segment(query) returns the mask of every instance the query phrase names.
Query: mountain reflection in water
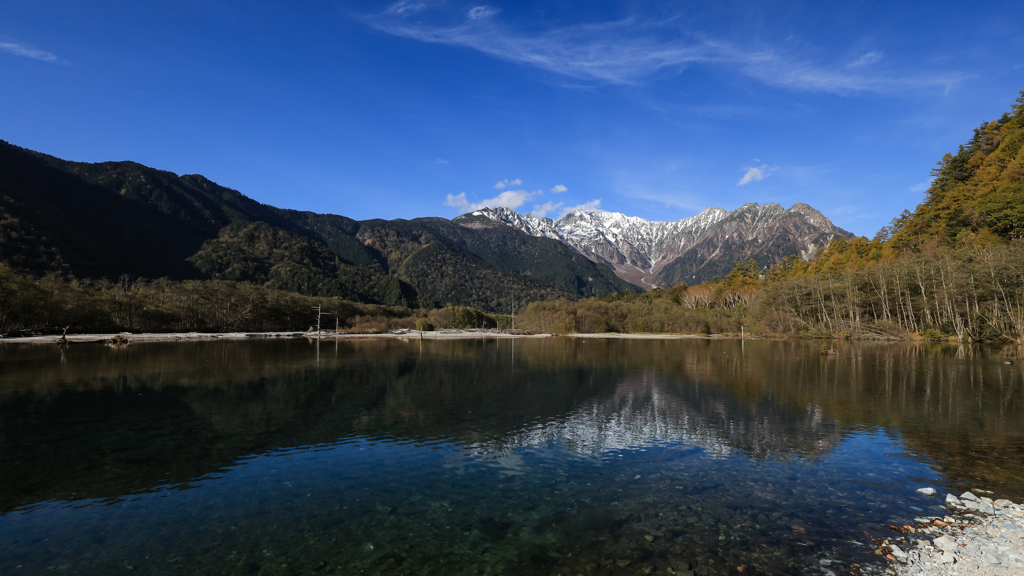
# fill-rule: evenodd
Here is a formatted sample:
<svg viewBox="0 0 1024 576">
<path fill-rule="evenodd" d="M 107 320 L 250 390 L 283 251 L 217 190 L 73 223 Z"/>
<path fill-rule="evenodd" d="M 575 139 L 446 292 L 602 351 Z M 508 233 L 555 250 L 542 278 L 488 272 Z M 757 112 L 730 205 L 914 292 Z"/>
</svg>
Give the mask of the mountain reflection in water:
<svg viewBox="0 0 1024 576">
<path fill-rule="evenodd" d="M 929 345 L 846 343 L 837 357 L 820 357 L 816 343 L 702 340 L 626 341 L 560 339 L 522 340 L 166 343 L 111 347 L 0 346 L 0 514 L 0 573 L 19 566 L 97 574 L 128 562 L 148 573 L 212 572 L 288 573 L 308 569 L 350 572 L 469 573 L 568 570 L 633 573 L 643 567 L 725 574 L 740 564 L 769 574 L 797 570 L 825 554 L 872 559 L 856 545 L 891 521 L 908 520 L 935 504 L 912 491 L 924 483 L 957 490 L 980 487 L 1017 500 L 1024 495 L 1024 385 L 1020 367 L 1000 363 L 992 350 Z"/>
</svg>

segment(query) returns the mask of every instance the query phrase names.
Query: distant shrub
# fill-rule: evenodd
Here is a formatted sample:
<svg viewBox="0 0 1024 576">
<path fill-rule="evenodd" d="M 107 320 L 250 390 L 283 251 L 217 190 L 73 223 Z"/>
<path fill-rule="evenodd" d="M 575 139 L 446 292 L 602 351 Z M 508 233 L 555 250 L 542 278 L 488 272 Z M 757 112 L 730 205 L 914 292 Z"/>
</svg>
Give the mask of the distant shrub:
<svg viewBox="0 0 1024 576">
<path fill-rule="evenodd" d="M 358 315 L 349 319 L 348 322 L 350 328 L 346 331 L 350 333 L 369 334 L 378 334 L 397 329 L 412 329 L 415 325 L 413 318 L 398 318 L 379 315 Z"/>
<path fill-rule="evenodd" d="M 439 309 L 431 310 L 428 315 L 429 320 L 437 327 L 447 329 L 492 328 L 497 326 L 495 319 L 474 308 L 459 306 L 452 306 Z"/>
<path fill-rule="evenodd" d="M 510 315 L 502 314 L 494 314 L 490 316 L 495 320 L 498 329 L 505 330 L 512 328 L 512 318 Z"/>
</svg>

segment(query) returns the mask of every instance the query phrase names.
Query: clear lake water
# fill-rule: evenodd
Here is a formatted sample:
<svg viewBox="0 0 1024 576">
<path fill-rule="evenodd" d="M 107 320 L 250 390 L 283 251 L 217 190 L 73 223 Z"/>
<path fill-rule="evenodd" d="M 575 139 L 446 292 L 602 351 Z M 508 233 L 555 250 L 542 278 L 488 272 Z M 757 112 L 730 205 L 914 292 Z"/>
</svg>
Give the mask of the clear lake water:
<svg viewBox="0 0 1024 576">
<path fill-rule="evenodd" d="M 1024 498 L 1024 373 L 1020 364 L 1006 364 L 996 348 L 904 343 L 838 343 L 836 355 L 822 356 L 819 342 L 711 340 L 622 340 L 553 338 L 537 339 L 173 342 L 124 345 L 0 345 L 0 575 L 223 574 L 597 575 L 602 574 L 871 574 L 882 566 L 871 541 L 920 516 L 943 516 L 941 494 L 979 488 L 1019 502 Z M 922 496 L 917 487 L 938 488 L 941 497 Z"/>
</svg>

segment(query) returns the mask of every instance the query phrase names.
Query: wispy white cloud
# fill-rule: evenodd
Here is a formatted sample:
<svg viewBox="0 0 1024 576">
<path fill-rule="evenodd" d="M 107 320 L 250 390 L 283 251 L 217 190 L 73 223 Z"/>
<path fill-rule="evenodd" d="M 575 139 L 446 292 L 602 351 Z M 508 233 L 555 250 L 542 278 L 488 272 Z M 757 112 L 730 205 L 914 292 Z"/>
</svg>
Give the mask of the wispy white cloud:
<svg viewBox="0 0 1024 576">
<path fill-rule="evenodd" d="M 522 179 L 514 179 L 510 180 L 508 179 L 504 180 L 500 181 L 493 186 L 496 189 L 504 189 L 510 186 L 518 186 L 522 184 Z"/>
<path fill-rule="evenodd" d="M 466 197 L 466 193 L 462 192 L 457 195 L 448 194 L 443 205 L 457 208 L 464 212 L 470 212 L 487 207 L 494 208 L 501 206 L 513 209 L 517 209 L 521 205 L 537 196 L 541 192 L 528 192 L 524 190 L 509 190 L 501 193 L 497 196 L 493 198 L 483 200 L 479 202 L 470 202 Z"/>
<path fill-rule="evenodd" d="M 437 158 L 435 161 L 436 164 L 448 164 L 449 162 L 448 160 L 440 159 L 442 158 Z"/>
<path fill-rule="evenodd" d="M 57 56 L 50 52 L 38 49 L 30 45 L 10 42 L 0 42 L 0 50 L 2 50 L 16 55 L 39 60 L 46 62 L 55 62 L 59 60 Z"/>
<path fill-rule="evenodd" d="M 663 22 L 649 22 L 634 18 L 605 23 L 572 25 L 526 33 L 499 22 L 494 9 L 484 6 L 473 8 L 459 21 L 450 25 L 432 25 L 406 18 L 408 2 L 400 2 L 383 13 L 364 19 L 370 26 L 387 33 L 424 42 L 465 47 L 505 60 L 523 64 L 575 79 L 616 84 L 638 84 L 659 71 L 679 72 L 694 64 L 728 68 L 766 84 L 804 91 L 838 93 L 883 92 L 932 86 L 945 89 L 961 80 L 965 76 L 920 74 L 895 76 L 865 70 L 866 65 L 881 58 L 882 51 L 868 52 L 851 65 L 822 63 L 770 48 L 747 48 L 733 43 L 710 39 Z M 443 18 L 451 13 L 441 13 L 438 17 Z"/>
<path fill-rule="evenodd" d="M 762 164 L 761 166 L 755 167 L 748 167 L 744 168 L 746 171 L 744 175 L 740 180 L 737 185 L 742 186 L 755 181 L 759 181 L 766 178 L 778 168 L 776 167 L 770 167 L 766 164 Z"/>
<path fill-rule="evenodd" d="M 734 47 L 723 45 L 723 53 L 733 53 L 732 61 L 736 63 L 743 74 L 767 84 L 797 90 L 843 94 L 870 92 L 883 93 L 915 88 L 936 87 L 945 90 L 962 80 L 965 76 L 892 76 L 847 70 L 846 67 L 839 68 L 820 65 L 794 57 L 790 57 L 771 50 L 752 52 L 743 52 Z"/>
<path fill-rule="evenodd" d="M 552 201 L 550 201 L 540 205 L 534 205 L 533 209 L 531 212 L 535 217 L 540 218 L 546 217 L 548 213 L 555 211 L 562 207 L 565 204 L 561 202 L 556 203 Z"/>
<path fill-rule="evenodd" d="M 522 63 L 581 80 L 596 80 L 620 84 L 631 84 L 663 67 L 681 67 L 692 62 L 704 61 L 712 57 L 701 43 L 689 45 L 661 46 L 654 38 L 630 38 L 625 36 L 632 27 L 627 22 L 593 25 L 580 25 L 551 30 L 536 35 L 520 34 L 499 27 L 492 18 L 468 19 L 455 27 L 437 27 L 416 23 L 409 23 L 395 17 L 389 10 L 384 15 L 366 20 L 375 28 L 394 35 L 426 42 L 468 47 L 501 59 Z"/>
<path fill-rule="evenodd" d="M 466 17 L 470 20 L 479 20 L 488 18 L 500 12 L 499 9 L 489 6 L 478 6 L 469 10 Z"/>
<path fill-rule="evenodd" d="M 568 190 L 566 186 L 560 184 L 555 186 L 550 190 L 553 193 L 562 193 L 567 191 Z"/>
<path fill-rule="evenodd" d="M 596 199 L 589 202 L 583 203 L 575 206 L 563 207 L 560 208 L 560 215 L 562 216 L 574 211 L 586 211 L 601 210 L 601 199 Z"/>
<path fill-rule="evenodd" d="M 385 14 L 398 15 L 400 16 L 405 14 L 419 12 L 427 8 L 426 4 L 422 2 L 413 2 L 405 0 L 402 0 L 390 6 L 385 12 Z"/>
<path fill-rule="evenodd" d="M 872 50 L 846 66 L 850 68 L 870 65 L 882 59 L 884 52 L 876 50 Z"/>
</svg>

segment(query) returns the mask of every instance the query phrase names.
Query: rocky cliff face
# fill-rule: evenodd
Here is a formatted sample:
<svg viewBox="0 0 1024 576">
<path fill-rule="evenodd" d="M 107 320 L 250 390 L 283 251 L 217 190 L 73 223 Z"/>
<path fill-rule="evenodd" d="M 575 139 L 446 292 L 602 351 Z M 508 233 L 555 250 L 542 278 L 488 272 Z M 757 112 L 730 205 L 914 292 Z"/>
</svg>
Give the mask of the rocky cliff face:
<svg viewBox="0 0 1024 576">
<path fill-rule="evenodd" d="M 692 284 L 727 274 L 737 262 L 753 259 L 763 268 L 767 268 L 793 253 L 808 259 L 835 237 L 852 238 L 852 234 L 835 226 L 823 214 L 806 204 L 798 203 L 787 209 L 775 203 L 763 205 L 749 203 L 732 212 L 717 208 L 709 208 L 695 216 L 673 222 L 651 221 L 608 211 L 573 211 L 556 221 L 520 214 L 507 208 L 485 209 L 456 218 L 454 222 L 470 225 L 485 219 L 511 226 L 533 236 L 558 239 L 592 260 L 612 267 L 618 276 L 634 284 L 648 288 L 685 282 Z"/>
</svg>

